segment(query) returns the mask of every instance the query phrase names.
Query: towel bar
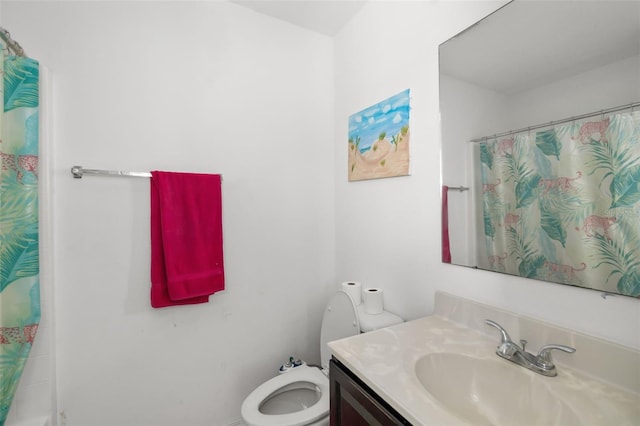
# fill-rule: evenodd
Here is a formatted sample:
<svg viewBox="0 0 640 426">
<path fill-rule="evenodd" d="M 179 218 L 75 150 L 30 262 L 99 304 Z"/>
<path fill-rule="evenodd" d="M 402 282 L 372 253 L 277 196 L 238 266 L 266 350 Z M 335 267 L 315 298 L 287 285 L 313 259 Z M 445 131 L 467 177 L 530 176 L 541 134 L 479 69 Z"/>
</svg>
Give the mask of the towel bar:
<svg viewBox="0 0 640 426">
<path fill-rule="evenodd" d="M 142 177 L 151 177 L 151 173 L 147 172 L 137 172 L 121 171 L 103 170 L 89 169 L 85 169 L 81 166 L 74 166 L 71 168 L 71 172 L 74 178 L 82 178 L 84 174 L 102 175 L 117 176 Z"/>
</svg>

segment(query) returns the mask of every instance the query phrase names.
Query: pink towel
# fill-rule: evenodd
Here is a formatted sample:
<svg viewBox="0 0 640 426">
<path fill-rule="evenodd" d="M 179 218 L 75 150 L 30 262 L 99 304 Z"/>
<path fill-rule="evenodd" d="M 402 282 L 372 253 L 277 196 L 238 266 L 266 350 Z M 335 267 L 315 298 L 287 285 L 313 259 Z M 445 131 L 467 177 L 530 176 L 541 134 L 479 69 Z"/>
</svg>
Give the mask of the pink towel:
<svg viewBox="0 0 640 426">
<path fill-rule="evenodd" d="M 442 187 L 442 213 L 441 211 L 442 219 L 441 227 L 442 233 L 442 262 L 447 263 L 451 263 L 450 242 L 449 236 L 448 217 L 448 186 L 444 185 Z"/>
<path fill-rule="evenodd" d="M 152 171 L 151 186 L 151 305 L 155 308 L 177 305 L 207 303 L 210 295 L 224 289 L 221 189 L 221 175 L 197 174 Z"/>
</svg>

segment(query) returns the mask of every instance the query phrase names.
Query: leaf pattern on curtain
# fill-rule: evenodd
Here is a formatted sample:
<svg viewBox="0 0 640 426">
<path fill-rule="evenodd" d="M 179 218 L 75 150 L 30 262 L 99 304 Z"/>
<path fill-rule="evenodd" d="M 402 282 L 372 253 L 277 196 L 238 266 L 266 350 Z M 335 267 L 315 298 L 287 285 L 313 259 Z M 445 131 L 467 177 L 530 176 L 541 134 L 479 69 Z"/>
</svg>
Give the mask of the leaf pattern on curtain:
<svg viewBox="0 0 640 426">
<path fill-rule="evenodd" d="M 640 298 L 640 112 L 618 114 L 581 121 L 533 133 L 521 134 L 480 143 L 480 154 L 484 233 L 487 257 L 479 261 L 481 266 L 494 271 L 584 287 Z"/>
<path fill-rule="evenodd" d="M 3 109 L 0 113 L 0 153 L 2 164 L 0 171 L 0 313 L 0 403 L 0 425 L 4 424 L 36 334 L 40 319 L 39 252 L 38 184 L 39 126 L 38 106 L 39 98 L 39 66 L 37 61 L 27 58 L 3 55 L 0 65 L 0 91 L 3 101 Z"/>
</svg>

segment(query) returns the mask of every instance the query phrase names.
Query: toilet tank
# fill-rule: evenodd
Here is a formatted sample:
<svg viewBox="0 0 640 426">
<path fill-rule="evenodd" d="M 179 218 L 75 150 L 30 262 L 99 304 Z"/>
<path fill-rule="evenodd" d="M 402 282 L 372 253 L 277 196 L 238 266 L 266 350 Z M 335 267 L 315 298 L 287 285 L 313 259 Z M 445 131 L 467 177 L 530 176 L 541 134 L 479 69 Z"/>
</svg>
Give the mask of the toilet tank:
<svg viewBox="0 0 640 426">
<path fill-rule="evenodd" d="M 384 311 L 379 314 L 369 314 L 365 313 L 364 304 L 357 305 L 357 310 L 360 327 L 360 331 L 363 333 L 373 331 L 382 328 L 402 323 L 404 320 L 400 317 L 388 311 Z"/>
</svg>

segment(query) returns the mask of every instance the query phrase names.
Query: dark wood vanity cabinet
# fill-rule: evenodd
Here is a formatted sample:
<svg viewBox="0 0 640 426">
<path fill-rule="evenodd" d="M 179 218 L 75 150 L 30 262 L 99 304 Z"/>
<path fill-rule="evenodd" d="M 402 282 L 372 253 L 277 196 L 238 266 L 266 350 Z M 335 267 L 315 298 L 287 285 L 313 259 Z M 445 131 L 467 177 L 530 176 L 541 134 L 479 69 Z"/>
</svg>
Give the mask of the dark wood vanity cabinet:
<svg viewBox="0 0 640 426">
<path fill-rule="evenodd" d="M 410 425 L 410 423 L 355 375 L 336 359 L 332 358 L 330 362 L 329 376 L 330 380 L 330 426 L 363 426 L 374 425 L 378 426 L 397 425 Z"/>
</svg>

